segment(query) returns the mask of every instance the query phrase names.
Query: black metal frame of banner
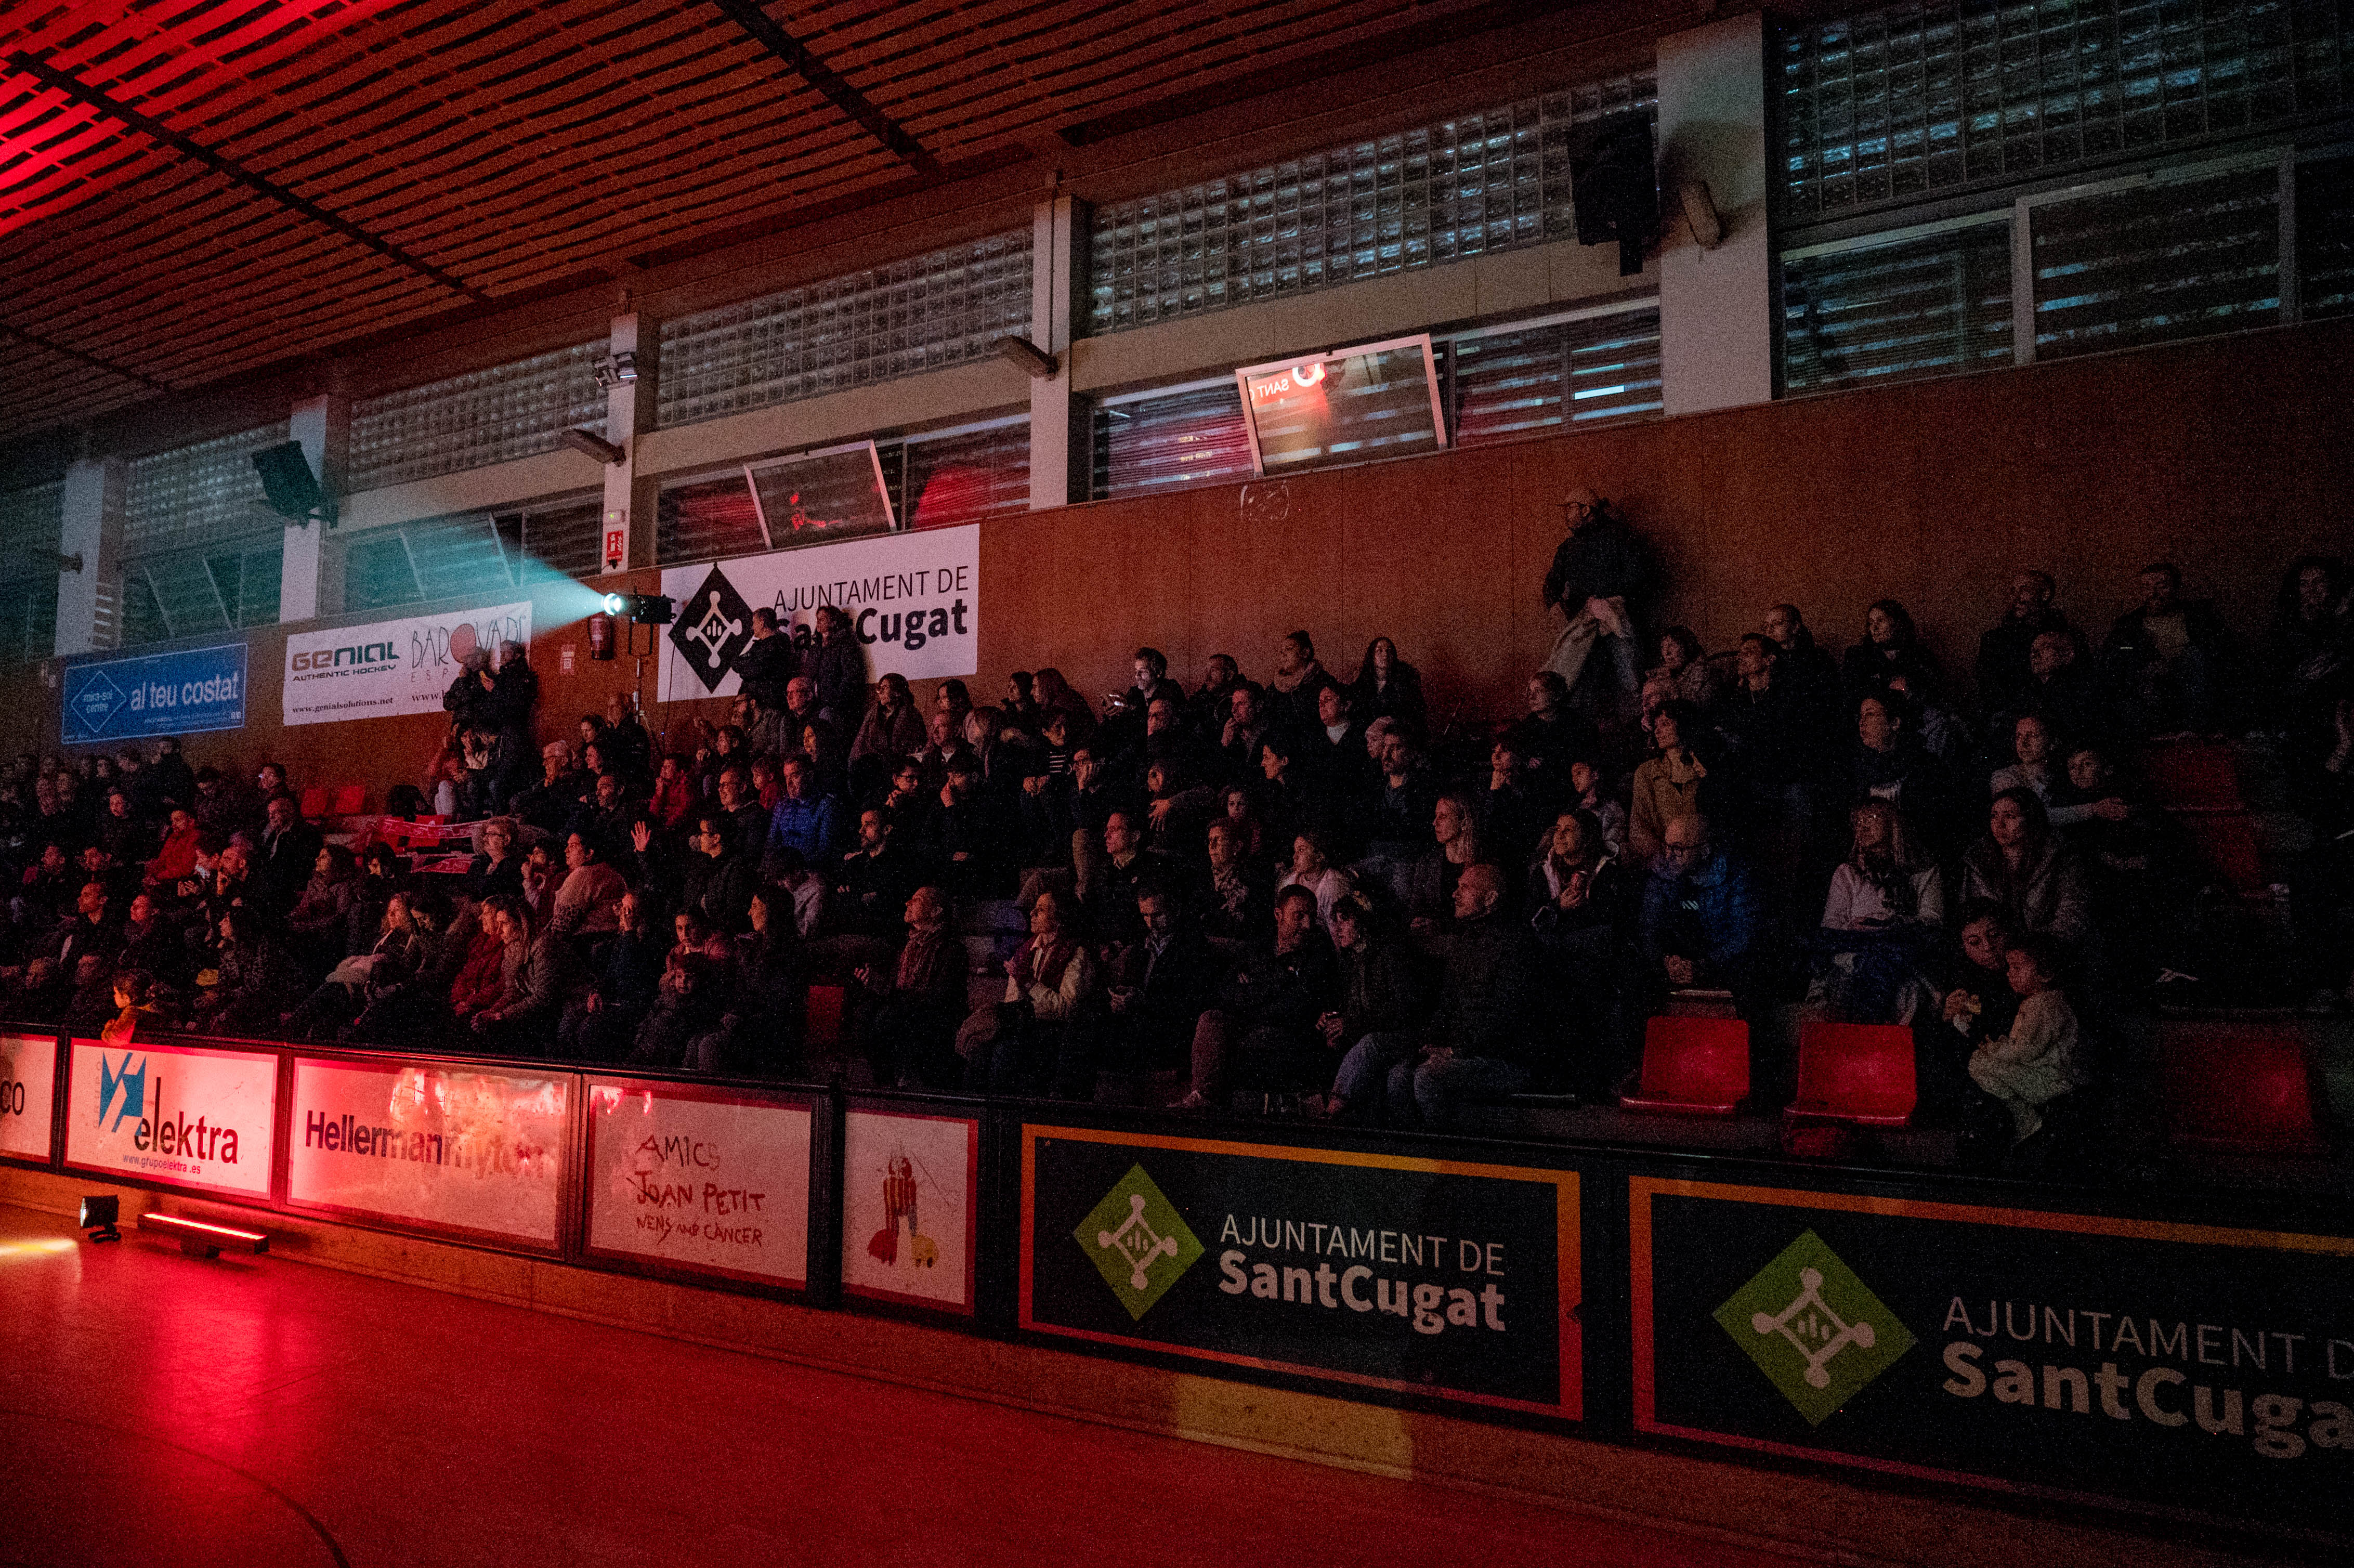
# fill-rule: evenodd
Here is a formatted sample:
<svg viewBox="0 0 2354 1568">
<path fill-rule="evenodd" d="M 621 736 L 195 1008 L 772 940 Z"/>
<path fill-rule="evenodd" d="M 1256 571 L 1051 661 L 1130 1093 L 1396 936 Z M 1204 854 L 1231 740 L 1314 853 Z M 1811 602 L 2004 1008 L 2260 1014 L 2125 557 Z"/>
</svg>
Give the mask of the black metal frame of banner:
<svg viewBox="0 0 2354 1568">
<path fill-rule="evenodd" d="M 1185 1373 L 1599 1438 L 1870 1482 L 1889 1474 L 1983 1502 L 1990 1487 L 2011 1507 L 2089 1506 L 2279 1542 L 2354 1540 L 2354 1514 L 2317 1524 L 2176 1506 L 2157 1477 L 2135 1492 L 2020 1484 L 1952 1467 L 1893 1463 L 1784 1443 L 1717 1440 L 1640 1414 L 1652 1372 L 1639 1353 L 1655 1330 L 1636 1316 L 1654 1285 L 1638 1273 L 1650 1243 L 1649 1213 L 1661 1199 L 1778 1204 L 1792 1210 L 1943 1224 L 1990 1214 L 2029 1236 L 2070 1233 L 2124 1246 L 2144 1240 L 2264 1248 L 2343 1268 L 2343 1298 L 2354 1299 L 2354 1220 L 2333 1194 L 2187 1186 L 2094 1186 L 1666 1149 L 1377 1130 L 1298 1119 L 1204 1115 L 707 1075 L 601 1063 L 353 1049 L 181 1034 L 135 1044 L 272 1054 L 278 1066 L 267 1198 L 67 1162 L 73 1038 L 50 1027 L 0 1025 L 0 1031 L 55 1044 L 48 1159 L 0 1155 L 8 1164 L 529 1258 L 915 1322 Z M 1258 1357 L 1162 1348 L 1121 1335 L 1090 1337 L 1024 1321 L 1025 1128 L 1067 1128 L 1183 1150 L 1210 1144 L 1248 1159 L 1306 1155 L 1301 1166 L 1367 1164 L 1389 1171 L 1575 1175 L 1577 1377 L 1575 1415 L 1514 1398 L 1485 1400 Z M 289 1193 L 297 1059 L 561 1080 L 566 1096 L 557 1238 L 551 1245 L 383 1213 L 292 1202 Z M 799 1287 L 592 1246 L 596 1173 L 590 1084 L 618 1078 L 758 1106 L 806 1107 L 810 1118 L 806 1280 Z M 875 1175 L 843 1168 L 848 1116 L 857 1111 L 969 1121 L 976 1130 L 967 1234 L 970 1306 L 843 1287 L 844 1216 L 849 1185 Z M 2344 1377 L 2354 1403 L 2354 1338 L 2349 1338 Z M 2306 1456 L 2304 1465 L 2336 1465 L 2337 1455 Z"/>
</svg>

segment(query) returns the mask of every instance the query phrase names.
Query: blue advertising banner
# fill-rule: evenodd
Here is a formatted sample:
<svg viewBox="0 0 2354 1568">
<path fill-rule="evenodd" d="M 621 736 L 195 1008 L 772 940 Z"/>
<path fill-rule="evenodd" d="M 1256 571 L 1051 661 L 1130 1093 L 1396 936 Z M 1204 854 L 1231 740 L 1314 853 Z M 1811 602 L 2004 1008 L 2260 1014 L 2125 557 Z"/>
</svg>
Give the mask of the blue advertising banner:
<svg viewBox="0 0 2354 1568">
<path fill-rule="evenodd" d="M 242 728 L 245 723 L 248 666 L 247 646 L 242 642 L 74 665 L 63 673 L 62 741 L 75 746 L 136 737 Z"/>
</svg>

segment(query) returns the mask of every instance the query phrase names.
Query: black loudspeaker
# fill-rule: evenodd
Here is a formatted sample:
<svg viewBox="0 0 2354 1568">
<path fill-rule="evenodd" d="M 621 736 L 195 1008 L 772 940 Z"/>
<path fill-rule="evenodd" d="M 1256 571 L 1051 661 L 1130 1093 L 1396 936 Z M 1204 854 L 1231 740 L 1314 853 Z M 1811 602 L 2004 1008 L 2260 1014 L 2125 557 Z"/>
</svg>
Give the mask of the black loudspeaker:
<svg viewBox="0 0 2354 1568">
<path fill-rule="evenodd" d="M 252 453 L 251 459 L 261 478 L 267 503 L 272 511 L 289 519 L 308 520 L 318 514 L 326 500 L 319 482 L 311 469 L 301 443 L 290 441 Z"/>
<path fill-rule="evenodd" d="M 1573 203 L 1579 243 L 1590 245 L 1617 241 L 1620 249 L 1620 275 L 1627 276 L 1640 272 L 1645 251 L 1659 238 L 1660 225 L 1652 128 L 1649 114 L 1635 111 L 1590 123 L 1573 140 L 1569 152 Z"/>
</svg>

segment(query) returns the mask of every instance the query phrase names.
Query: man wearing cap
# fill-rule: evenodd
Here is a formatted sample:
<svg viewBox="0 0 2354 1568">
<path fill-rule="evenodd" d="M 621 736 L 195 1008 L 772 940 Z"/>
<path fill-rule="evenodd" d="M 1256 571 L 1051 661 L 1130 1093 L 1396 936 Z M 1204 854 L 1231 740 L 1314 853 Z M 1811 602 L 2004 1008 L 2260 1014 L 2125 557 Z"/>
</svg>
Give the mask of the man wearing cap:
<svg viewBox="0 0 2354 1568">
<path fill-rule="evenodd" d="M 1569 490 L 1560 503 L 1569 535 L 1558 546 L 1543 588 L 1546 604 L 1560 607 L 1567 622 L 1543 668 L 1558 673 L 1574 689 L 1597 642 L 1606 637 L 1627 640 L 1628 655 L 1637 631 L 1628 606 L 1649 585 L 1649 561 L 1640 541 L 1606 501 L 1583 487 Z M 1620 662 L 1631 674 L 1638 662 L 1631 655 Z"/>
</svg>

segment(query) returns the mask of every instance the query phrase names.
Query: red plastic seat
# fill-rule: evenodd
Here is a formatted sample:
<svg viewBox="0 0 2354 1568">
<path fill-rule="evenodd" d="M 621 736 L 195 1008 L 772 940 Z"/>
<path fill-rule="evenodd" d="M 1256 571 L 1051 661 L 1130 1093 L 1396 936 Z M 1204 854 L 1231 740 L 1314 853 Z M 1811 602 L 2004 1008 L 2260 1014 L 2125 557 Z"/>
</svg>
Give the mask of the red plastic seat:
<svg viewBox="0 0 2354 1568">
<path fill-rule="evenodd" d="M 2183 826 L 2212 868 L 2243 897 L 2263 896 L 2270 886 L 2250 816 L 2243 812 L 2189 815 L 2183 819 Z"/>
<path fill-rule="evenodd" d="M 304 819 L 314 819 L 325 814 L 328 803 L 328 794 L 324 787 L 313 786 L 303 789 L 299 799 L 299 811 Z"/>
<path fill-rule="evenodd" d="M 2158 805 L 2173 811 L 2243 811 L 2247 807 L 2241 790 L 2232 753 L 2227 746 L 2187 743 L 2151 747 L 2143 752 L 2142 764 Z"/>
<path fill-rule="evenodd" d="M 1749 1026 L 1741 1020 L 1682 1016 L 1659 1016 L 1649 1019 L 1637 1090 L 1618 1097 L 1625 1109 L 1679 1115 L 1724 1117 L 1733 1115 L 1750 1091 Z"/>
<path fill-rule="evenodd" d="M 366 786 L 362 784 L 346 784 L 336 787 L 333 800 L 332 813 L 340 816 L 356 815 L 365 810 Z"/>
<path fill-rule="evenodd" d="M 845 988 L 832 985 L 811 985 L 808 990 L 805 1017 L 805 1038 L 810 1044 L 832 1047 L 840 1042 L 845 999 Z"/>
<path fill-rule="evenodd" d="M 2164 1119 L 2170 1140 L 2179 1146 L 2225 1152 L 2269 1154 L 2319 1154 L 2327 1147 L 2316 1118 L 2312 1065 L 2302 1040 L 2260 1024 L 2198 1023 L 2164 1026 L 2160 1040 L 2159 1080 Z"/>
<path fill-rule="evenodd" d="M 1871 1025 L 1810 1021 L 1804 1025 L 1799 1037 L 1797 1097 L 1785 1112 L 1787 1118 L 1901 1127 L 1910 1121 L 1918 1102 L 1913 1033 L 1903 1025 Z"/>
</svg>

